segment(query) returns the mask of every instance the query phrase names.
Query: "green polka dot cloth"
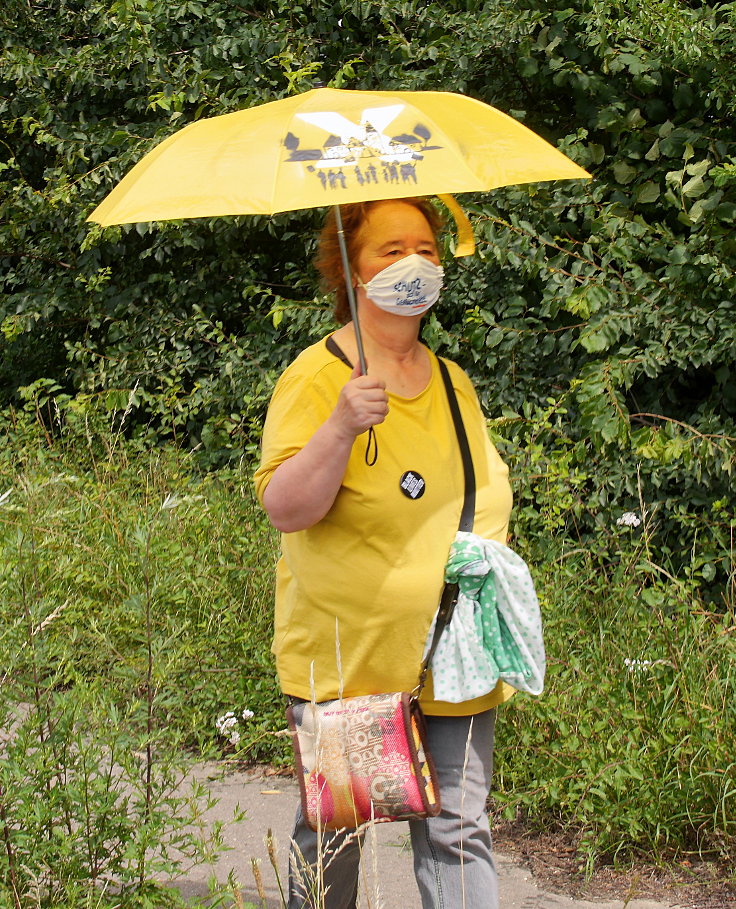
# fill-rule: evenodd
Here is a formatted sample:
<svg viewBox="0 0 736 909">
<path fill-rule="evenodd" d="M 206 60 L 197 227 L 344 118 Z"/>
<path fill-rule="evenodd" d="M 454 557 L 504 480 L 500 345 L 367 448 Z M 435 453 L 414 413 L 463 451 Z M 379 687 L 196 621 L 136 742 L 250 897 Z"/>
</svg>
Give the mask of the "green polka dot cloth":
<svg viewBox="0 0 736 909">
<path fill-rule="evenodd" d="M 431 664 L 435 699 L 457 704 L 487 694 L 502 680 L 519 690 L 538 696 L 543 690 L 546 662 L 539 604 L 528 567 L 522 558 L 505 545 L 465 532 L 458 532 L 452 546 L 446 570 L 446 581 L 459 584 L 459 596 L 451 622 L 443 632 Z M 427 650 L 434 631 L 434 621 L 429 633 Z"/>
</svg>

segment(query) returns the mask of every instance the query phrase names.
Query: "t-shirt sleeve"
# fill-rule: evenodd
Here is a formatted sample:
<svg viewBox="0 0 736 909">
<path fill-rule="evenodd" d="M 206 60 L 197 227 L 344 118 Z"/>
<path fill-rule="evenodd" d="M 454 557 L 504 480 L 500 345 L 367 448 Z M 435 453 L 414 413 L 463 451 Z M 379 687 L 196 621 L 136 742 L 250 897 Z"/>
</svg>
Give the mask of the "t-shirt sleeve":
<svg viewBox="0 0 736 909">
<path fill-rule="evenodd" d="M 279 465 L 300 451 L 329 416 L 334 406 L 328 391 L 300 370 L 289 367 L 277 382 L 267 413 L 262 439 L 261 462 L 254 476 L 255 491 L 259 501 L 263 502 L 263 494 L 273 474 Z"/>
</svg>

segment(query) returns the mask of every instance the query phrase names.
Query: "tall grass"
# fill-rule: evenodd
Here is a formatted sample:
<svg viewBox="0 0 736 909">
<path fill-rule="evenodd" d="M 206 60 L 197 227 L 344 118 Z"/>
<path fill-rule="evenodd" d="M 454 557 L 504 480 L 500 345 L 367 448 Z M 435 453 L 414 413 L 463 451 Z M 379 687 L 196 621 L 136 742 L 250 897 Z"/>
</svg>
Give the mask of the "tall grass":
<svg viewBox="0 0 736 909">
<path fill-rule="evenodd" d="M 0 482 L 5 499 L 0 508 L 0 540 L 4 556 L 0 572 L 0 614 L 8 624 L 5 634 L 21 635 L 16 673 L 32 671 L 31 655 L 16 606 L 25 601 L 36 625 L 43 624 L 43 660 L 46 674 L 52 670 L 56 685 L 72 686 L 84 680 L 104 680 L 106 689 L 125 702 L 145 682 L 156 694 L 159 716 L 191 746 L 199 748 L 216 738 L 215 718 L 229 709 L 249 707 L 256 715 L 250 730 L 268 729 L 281 719 L 280 707 L 274 706 L 275 679 L 269 651 L 272 608 L 272 577 L 277 543 L 252 495 L 248 468 L 200 476 L 193 459 L 174 448 L 154 449 L 125 441 L 79 416 L 75 426 L 67 413 L 61 437 L 50 444 L 35 426 L 16 427 L 2 455 Z M 251 757 L 273 756 L 273 745 L 253 742 Z"/>
<path fill-rule="evenodd" d="M 25 413 L 4 422 L 0 444 L 0 879 L 0 906 L 161 906 L 176 902 L 176 893 L 156 884 L 184 874 L 191 865 L 210 860 L 220 847 L 220 830 L 200 823 L 210 800 L 202 787 L 181 795 L 189 754 L 222 754 L 216 719 L 231 708 L 250 705 L 253 716 L 240 750 L 253 757 L 278 759 L 279 741 L 263 744 L 282 720 L 268 648 L 274 544 L 253 502 L 246 474 L 201 477 L 176 449 L 149 450 L 99 423 L 100 415 L 69 411 L 48 425 Z"/>
<path fill-rule="evenodd" d="M 736 625 L 733 609 L 717 613 L 706 611 L 688 587 L 663 578 L 646 563 L 631 564 L 632 572 L 622 578 L 594 554 L 561 554 L 541 567 L 539 582 L 545 619 L 549 667 L 545 694 L 537 700 L 516 696 L 504 711 L 497 735 L 496 808 L 507 817 L 521 816 L 534 826 L 569 830 L 574 834 L 589 871 L 598 856 L 629 858 L 634 855 L 664 859 L 691 853 L 721 858 L 732 867 L 736 851 Z"/>
<path fill-rule="evenodd" d="M 200 472 L 194 455 L 123 436 L 124 414 L 108 415 L 74 401 L 34 398 L 24 412 L 0 415 L 0 765 L 0 893 L 0 907 L 100 904 L 125 897 L 130 905 L 162 905 L 155 879 L 174 876 L 217 849 L 217 837 L 191 836 L 205 795 L 182 802 L 173 794 L 192 756 L 288 762 L 283 713 L 270 653 L 273 572 L 278 543 L 253 499 L 249 465 L 213 473 Z M 642 854 L 664 858 L 695 852 L 736 860 L 736 669 L 736 622 L 732 589 L 717 612 L 703 606 L 694 577 L 673 577 L 654 559 L 649 542 L 653 530 L 642 505 L 643 524 L 606 531 L 582 548 L 569 549 L 558 526 L 517 521 L 515 546 L 531 562 L 543 608 L 549 669 L 546 692 L 538 699 L 518 694 L 502 711 L 497 728 L 496 813 L 575 834 L 583 862 Z"/>
</svg>

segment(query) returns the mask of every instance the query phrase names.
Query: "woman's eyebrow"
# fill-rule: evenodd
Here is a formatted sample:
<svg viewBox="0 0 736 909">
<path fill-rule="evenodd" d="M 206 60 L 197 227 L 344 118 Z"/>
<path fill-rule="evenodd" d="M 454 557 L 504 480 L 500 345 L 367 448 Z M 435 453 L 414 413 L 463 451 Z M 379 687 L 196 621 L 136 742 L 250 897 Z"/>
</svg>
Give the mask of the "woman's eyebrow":
<svg viewBox="0 0 736 909">
<path fill-rule="evenodd" d="M 376 247 L 378 252 L 398 246 L 402 247 L 407 245 L 406 241 L 403 239 L 388 240 Z M 427 238 L 416 241 L 416 247 L 419 248 L 426 246 L 436 249 L 437 245 L 435 241 Z"/>
</svg>

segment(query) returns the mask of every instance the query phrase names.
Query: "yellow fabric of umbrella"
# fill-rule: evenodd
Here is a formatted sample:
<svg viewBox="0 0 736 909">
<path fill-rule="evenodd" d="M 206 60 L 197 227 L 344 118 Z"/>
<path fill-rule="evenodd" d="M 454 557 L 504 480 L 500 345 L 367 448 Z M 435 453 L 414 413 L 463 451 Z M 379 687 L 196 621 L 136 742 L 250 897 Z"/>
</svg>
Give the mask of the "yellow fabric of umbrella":
<svg viewBox="0 0 736 909">
<path fill-rule="evenodd" d="M 500 186 L 550 180 L 588 178 L 589 174 L 528 128 L 501 111 L 455 92 L 353 91 L 319 88 L 291 97 L 190 124 L 156 146 L 125 177 L 87 219 L 103 225 L 240 214 L 267 214 L 360 201 L 490 190 Z"/>
</svg>

